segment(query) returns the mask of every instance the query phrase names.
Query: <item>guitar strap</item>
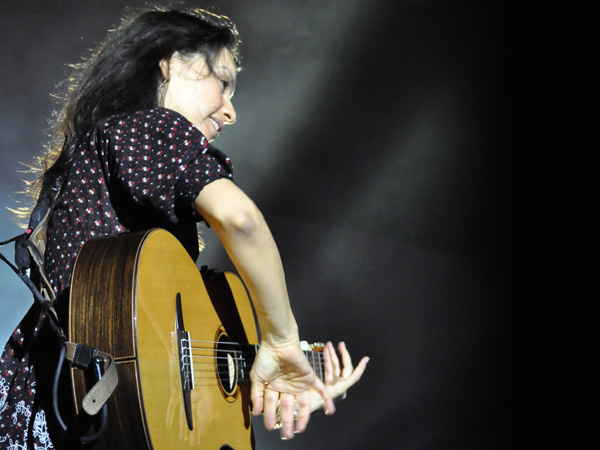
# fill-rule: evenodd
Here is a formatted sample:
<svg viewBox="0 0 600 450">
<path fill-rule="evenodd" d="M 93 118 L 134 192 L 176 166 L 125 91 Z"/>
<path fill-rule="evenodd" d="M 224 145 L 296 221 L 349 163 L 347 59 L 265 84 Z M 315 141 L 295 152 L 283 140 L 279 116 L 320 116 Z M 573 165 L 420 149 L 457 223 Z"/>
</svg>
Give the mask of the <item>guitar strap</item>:
<svg viewBox="0 0 600 450">
<path fill-rule="evenodd" d="M 23 272 L 27 269 L 31 270 L 30 277 L 35 283 L 39 291 L 46 300 L 53 304 L 55 300 L 55 295 L 44 269 L 43 256 L 45 254 L 47 238 L 47 228 L 53 207 L 60 193 L 62 185 L 63 178 L 59 177 L 49 191 L 41 193 L 31 215 L 26 236 L 17 240 L 15 244 L 15 259 L 20 270 Z"/>
<path fill-rule="evenodd" d="M 65 357 L 76 367 L 83 369 L 88 369 L 92 364 L 95 358 L 101 358 L 104 368 L 104 373 L 101 377 L 88 392 L 85 396 L 82 402 L 82 407 L 87 414 L 92 416 L 97 414 L 107 401 L 110 396 L 114 391 L 118 383 L 118 376 L 114 359 L 111 355 L 83 345 L 70 342 L 65 342 L 66 353 Z"/>
</svg>

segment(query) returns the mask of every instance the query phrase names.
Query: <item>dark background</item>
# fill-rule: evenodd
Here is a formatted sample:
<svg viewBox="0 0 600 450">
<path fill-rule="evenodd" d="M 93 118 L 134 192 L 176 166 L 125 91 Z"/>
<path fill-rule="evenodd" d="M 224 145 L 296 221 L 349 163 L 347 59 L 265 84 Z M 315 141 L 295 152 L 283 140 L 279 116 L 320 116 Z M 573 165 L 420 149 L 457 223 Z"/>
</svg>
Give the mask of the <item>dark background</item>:
<svg viewBox="0 0 600 450">
<path fill-rule="evenodd" d="M 368 371 L 331 418 L 315 414 L 307 433 L 288 443 L 256 426 L 259 449 L 452 449 L 513 448 L 516 434 L 513 342 L 516 338 L 513 209 L 514 170 L 511 164 L 512 121 L 508 119 L 512 82 L 511 33 L 507 2 L 463 0 L 397 0 L 225 1 L 185 2 L 230 16 L 237 24 L 243 41 L 243 67 L 234 101 L 238 116 L 237 125 L 227 128 L 215 144 L 233 159 L 237 183 L 249 193 L 263 211 L 279 245 L 301 334 L 306 340 L 345 340 L 355 359 L 370 355 Z M 18 172 L 42 150 L 54 104 L 50 95 L 69 72 L 66 64 L 79 62 L 119 21 L 126 8 L 146 5 L 141 1 L 4 1 L 0 16 L 2 68 L 0 79 L 0 240 L 19 232 L 6 208 L 16 206 L 24 175 Z M 29 295 L 7 268 L 1 268 L 0 337 L 4 341 L 30 303 Z M 208 247 L 199 262 L 222 268 L 230 267 L 219 244 L 208 230 L 204 232 Z"/>
</svg>

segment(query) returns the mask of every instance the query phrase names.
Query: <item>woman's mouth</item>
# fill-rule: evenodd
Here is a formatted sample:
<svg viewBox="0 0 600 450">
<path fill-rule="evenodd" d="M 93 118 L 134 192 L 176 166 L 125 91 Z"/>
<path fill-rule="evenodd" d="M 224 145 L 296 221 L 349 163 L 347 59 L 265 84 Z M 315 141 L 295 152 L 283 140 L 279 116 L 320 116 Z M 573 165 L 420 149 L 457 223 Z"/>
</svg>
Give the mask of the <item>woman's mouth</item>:
<svg viewBox="0 0 600 450">
<path fill-rule="evenodd" d="M 209 118 L 209 119 L 215 130 L 215 136 L 219 134 L 221 130 L 221 127 L 219 123 L 215 119 L 211 118 Z"/>
</svg>

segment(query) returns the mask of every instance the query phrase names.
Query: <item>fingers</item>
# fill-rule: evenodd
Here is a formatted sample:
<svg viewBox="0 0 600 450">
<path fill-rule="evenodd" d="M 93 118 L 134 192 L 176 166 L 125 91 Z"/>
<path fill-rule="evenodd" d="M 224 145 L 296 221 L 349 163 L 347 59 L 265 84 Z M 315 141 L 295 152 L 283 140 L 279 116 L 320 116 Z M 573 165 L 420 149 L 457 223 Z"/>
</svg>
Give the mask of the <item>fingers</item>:
<svg viewBox="0 0 600 450">
<path fill-rule="evenodd" d="M 277 422 L 277 411 L 280 394 L 276 391 L 267 388 L 264 391 L 264 422 L 265 428 L 269 430 L 273 430 Z M 281 394 L 282 398 L 287 394 Z"/>
<path fill-rule="evenodd" d="M 329 341 L 323 351 L 326 372 L 327 377 L 325 378 L 326 386 L 331 397 L 336 400 L 346 398 L 346 394 L 348 389 L 359 381 L 366 368 L 369 358 L 363 357 L 356 368 L 353 366 L 350 354 L 344 342 L 338 343 L 338 350 L 341 356 L 342 364 L 341 371 L 339 362 L 332 345 Z"/>
<path fill-rule="evenodd" d="M 325 385 L 318 377 L 313 387 L 313 389 L 323 398 L 323 405 L 324 411 L 326 415 L 330 415 L 335 413 L 336 409 L 334 402 L 328 390 Z"/>
<path fill-rule="evenodd" d="M 327 384 L 333 382 L 334 376 L 333 366 L 332 359 L 332 355 L 335 356 L 335 352 L 332 345 L 328 342 L 323 350 L 324 377 L 324 382 Z"/>
<path fill-rule="evenodd" d="M 344 342 L 339 342 L 338 348 L 342 358 L 343 369 L 341 373 L 341 377 L 345 378 L 351 375 L 353 371 L 353 367 L 350 355 L 348 351 Z"/>
<path fill-rule="evenodd" d="M 288 394 L 281 394 L 279 406 L 280 414 L 279 422 L 280 428 L 280 435 L 282 440 L 292 439 L 295 433 L 299 433 L 305 431 L 310 418 L 310 411 L 309 394 L 307 392 L 296 396 Z"/>
<path fill-rule="evenodd" d="M 324 366 L 325 370 L 324 380 L 326 384 L 330 384 L 339 378 L 346 378 L 350 376 L 354 369 L 350 355 L 344 342 L 343 341 L 338 344 L 338 350 L 342 359 L 342 369 L 340 366 L 340 362 L 332 343 L 328 341 L 323 351 Z"/>
<path fill-rule="evenodd" d="M 310 419 L 310 397 L 308 391 L 302 394 L 296 395 L 284 393 L 279 393 L 266 388 L 265 393 L 264 423 L 267 430 L 279 429 L 282 440 L 292 439 L 294 434 L 304 432 Z"/>
<path fill-rule="evenodd" d="M 366 368 L 368 362 L 369 362 L 370 358 L 366 357 L 363 357 L 357 366 L 353 371 L 347 378 L 351 383 L 348 387 L 352 386 L 353 385 L 359 381 Z"/>
<path fill-rule="evenodd" d="M 311 412 L 310 409 L 310 395 L 308 391 L 296 397 L 296 404 L 295 406 L 297 410 L 295 429 L 295 432 L 298 433 L 304 432 L 307 427 L 310 417 Z"/>
<path fill-rule="evenodd" d="M 334 378 L 338 378 L 340 375 L 340 367 L 339 360 L 336 353 L 332 343 L 328 342 L 326 345 L 326 349 L 327 347 L 331 353 L 331 362 L 333 370 L 334 376 Z M 340 345 L 342 344 L 341 342 Z"/>
<path fill-rule="evenodd" d="M 263 410 L 263 399 L 265 387 L 265 383 L 252 379 L 251 388 L 251 393 L 252 413 L 255 417 L 261 414 Z"/>
<path fill-rule="evenodd" d="M 294 395 L 282 393 L 279 398 L 280 418 L 279 418 L 281 427 L 280 430 L 280 436 L 284 439 L 292 439 L 294 432 L 294 425 L 295 405 L 296 403 Z"/>
<path fill-rule="evenodd" d="M 343 341 L 338 344 L 339 357 L 332 342 L 327 342 L 323 350 L 324 381 L 314 374 L 303 353 L 287 358 L 287 372 L 279 373 L 270 366 L 271 353 L 262 359 L 263 365 L 259 366 L 256 360 L 251 373 L 252 382 L 251 397 L 254 416 L 264 413 L 264 425 L 267 430 L 278 428 L 282 439 L 292 439 L 295 433 L 303 432 L 307 427 L 311 412 L 322 406 L 326 415 L 333 414 L 336 410 L 333 398 L 345 397 L 345 392 L 360 379 L 370 358 L 363 357 L 354 368 L 350 354 Z"/>
</svg>

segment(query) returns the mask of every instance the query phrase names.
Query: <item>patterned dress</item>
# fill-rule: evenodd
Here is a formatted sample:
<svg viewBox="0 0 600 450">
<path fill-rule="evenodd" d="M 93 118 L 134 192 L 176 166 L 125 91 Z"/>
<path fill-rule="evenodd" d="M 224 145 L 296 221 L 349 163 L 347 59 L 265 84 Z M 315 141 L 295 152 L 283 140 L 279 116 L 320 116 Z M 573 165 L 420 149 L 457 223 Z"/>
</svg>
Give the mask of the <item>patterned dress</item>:
<svg viewBox="0 0 600 450">
<path fill-rule="evenodd" d="M 166 228 L 179 239 L 194 259 L 198 256 L 197 222 L 203 219 L 196 212 L 194 201 L 204 186 L 220 178 L 232 178 L 231 162 L 224 154 L 209 144 L 200 131 L 178 113 L 160 107 L 127 116 L 115 117 L 99 124 L 87 143 L 79 148 L 49 223 L 45 267 L 50 281 L 57 296 L 57 310 L 65 310 L 71 271 L 79 249 L 89 238 L 157 227 Z M 0 359 L 0 450 L 45 449 L 56 448 L 58 441 L 50 407 L 51 380 L 57 360 L 56 339 L 43 323 L 44 316 L 35 305 L 30 310 L 11 336 Z"/>
</svg>

